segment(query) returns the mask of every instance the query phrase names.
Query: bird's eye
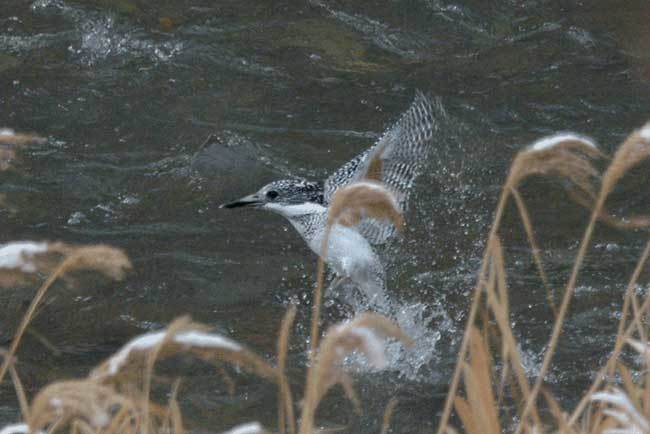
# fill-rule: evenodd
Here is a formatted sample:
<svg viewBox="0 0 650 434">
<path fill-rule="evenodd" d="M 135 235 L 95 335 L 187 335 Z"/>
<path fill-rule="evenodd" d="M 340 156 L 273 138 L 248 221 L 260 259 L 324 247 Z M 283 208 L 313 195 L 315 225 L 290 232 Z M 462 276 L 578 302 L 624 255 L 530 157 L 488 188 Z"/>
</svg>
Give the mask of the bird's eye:
<svg viewBox="0 0 650 434">
<path fill-rule="evenodd" d="M 266 192 L 267 199 L 273 200 L 278 197 L 278 192 L 273 190 Z"/>
</svg>

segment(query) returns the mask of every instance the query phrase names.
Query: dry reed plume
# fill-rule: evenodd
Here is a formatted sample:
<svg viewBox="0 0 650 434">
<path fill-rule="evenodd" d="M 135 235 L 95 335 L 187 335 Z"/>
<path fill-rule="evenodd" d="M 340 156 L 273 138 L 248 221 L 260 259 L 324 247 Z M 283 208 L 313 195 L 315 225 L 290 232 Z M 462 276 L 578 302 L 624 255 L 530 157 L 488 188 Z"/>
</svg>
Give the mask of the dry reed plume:
<svg viewBox="0 0 650 434">
<path fill-rule="evenodd" d="M 383 339 L 388 338 L 396 339 L 411 347 L 414 344 L 397 326 L 385 317 L 377 314 L 367 313 L 359 315 L 350 321 L 330 328 L 322 341 L 317 354 L 313 359 L 314 361 L 307 374 L 307 381 L 303 406 L 300 434 L 311 434 L 314 430 L 314 417 L 318 405 L 329 389 L 336 384 L 340 384 L 345 392 L 347 397 L 355 406 L 357 412 L 361 412 L 359 400 L 352 386 L 351 378 L 343 369 L 342 364 L 344 357 L 358 350 L 364 354 L 371 365 L 379 369 L 385 368 L 387 364 L 384 352 Z"/>
<path fill-rule="evenodd" d="M 17 133 L 13 130 L 8 128 L 0 128 L 0 171 L 6 170 L 11 167 L 11 162 L 15 159 L 17 150 L 28 145 L 44 144 L 47 140 L 44 138 L 34 134 Z"/>
<path fill-rule="evenodd" d="M 317 268 L 317 282 L 315 287 L 312 311 L 311 344 L 312 350 L 318 346 L 318 331 L 320 320 L 320 308 L 322 300 L 322 292 L 324 283 L 325 263 L 323 258 L 327 257 L 329 238 L 333 227 L 338 224 L 345 226 L 354 226 L 360 223 L 362 219 L 388 220 L 399 230 L 403 229 L 404 223 L 398 201 L 393 192 L 389 190 L 387 186 L 375 180 L 365 179 L 337 189 L 332 199 L 328 212 L 328 218 L 319 256 Z M 375 177 L 381 169 L 381 153 L 376 153 L 368 158 L 368 163 L 373 170 L 369 173 Z"/>
<path fill-rule="evenodd" d="M 399 205 L 393 194 L 381 183 L 373 181 L 363 181 L 352 184 L 337 191 L 334 195 L 328 211 L 328 225 L 331 226 L 337 223 L 346 226 L 354 226 L 360 223 L 363 218 L 386 219 L 400 229 L 405 225 L 399 209 Z"/>
<path fill-rule="evenodd" d="M 116 434 L 121 433 L 184 433 L 183 420 L 176 400 L 177 390 L 172 391 L 170 402 L 166 406 L 151 401 L 149 394 L 152 384 L 154 364 L 161 359 L 181 354 L 188 354 L 218 366 L 224 363 L 239 367 L 279 385 L 282 392 L 278 402 L 280 414 L 285 414 L 290 433 L 295 433 L 296 422 L 293 418 L 293 404 L 288 391 L 281 388 L 289 386 L 282 370 L 269 364 L 266 360 L 227 337 L 207 332 L 205 327 L 182 318 L 169 325 L 167 330 L 139 335 L 94 369 L 86 379 L 56 382 L 42 389 L 23 411 L 25 423 L 6 427 L 7 432 L 59 432 Z M 385 338 L 393 338 L 412 344 L 399 328 L 387 319 L 377 314 L 362 314 L 351 321 L 330 327 L 319 349 L 316 364 L 309 369 L 300 425 L 300 433 L 313 433 L 315 412 L 321 399 L 332 386 L 339 383 L 355 404 L 359 405 L 349 376 L 341 363 L 346 356 L 356 351 L 363 353 L 372 365 L 383 369 L 386 364 L 383 342 Z M 258 422 L 241 425 L 230 430 L 229 434 L 250 434 L 266 432 Z M 285 344 L 295 311 L 291 308 L 281 328 L 280 348 L 286 352 Z M 391 413 L 386 414 L 385 426 Z M 280 352 L 279 359 L 287 357 Z"/>
<path fill-rule="evenodd" d="M 635 293 L 636 284 L 650 253 L 650 242 L 646 247 L 628 284 L 614 351 L 590 388 L 571 414 L 566 414 L 548 391 L 542 391 L 543 379 L 547 373 L 560 336 L 581 267 L 598 220 L 623 228 L 648 226 L 649 217 L 614 217 L 605 210 L 606 199 L 620 179 L 631 169 L 650 156 L 650 124 L 630 135 L 619 148 L 602 177 L 590 161 L 603 156 L 590 139 L 573 134 L 563 134 L 542 139 L 520 152 L 515 159 L 503 189 L 488 241 L 454 375 L 440 423 L 438 433 L 457 431 L 448 424 L 453 406 L 466 433 L 497 433 L 503 430 L 516 432 L 611 433 L 648 432 L 650 411 L 650 378 L 645 374 L 641 383 L 635 383 L 630 372 L 618 358 L 627 341 L 645 354 L 648 339 L 642 319 L 650 306 L 650 297 L 640 304 Z M 548 286 L 529 214 L 517 189 L 524 178 L 538 174 L 568 179 L 570 197 L 592 209 L 591 217 L 586 229 L 559 307 L 555 306 L 553 297 L 549 296 L 550 307 L 556 312 L 556 317 L 540 369 L 532 386 L 524 373 L 508 313 L 508 293 L 503 254 L 498 234 L 505 206 L 510 196 L 514 198 L 529 240 L 542 281 Z M 613 385 L 606 391 L 599 391 L 605 381 L 616 373 L 621 376 L 625 391 Z M 542 422 L 538 409 L 538 396 L 542 393 L 550 416 Z M 514 416 L 504 410 L 507 398 L 515 410 Z M 498 348 L 492 355 L 490 341 Z M 465 396 L 459 393 L 461 378 Z M 640 341 L 630 341 L 635 332 Z M 648 369 L 647 361 L 641 372 Z"/>
<path fill-rule="evenodd" d="M 37 291 L 15 334 L 8 352 L 5 356 L 0 369 L 0 381 L 1 383 L 16 352 L 22 337 L 47 291 L 56 280 L 71 272 L 82 270 L 91 270 L 99 272 L 110 278 L 117 280 L 123 279 L 126 271 L 133 268 L 127 256 L 122 250 L 105 245 L 73 246 L 62 243 L 49 243 L 19 242 L 6 244 L 0 247 L 0 283 L 13 285 L 27 281 L 33 273 L 42 272 L 49 273 L 49 276 Z"/>
<path fill-rule="evenodd" d="M 5 128 L 0 128 L 0 144 L 18 145 L 37 144 L 44 144 L 46 141 L 46 139 L 37 135 L 28 133 L 16 133 L 13 129 Z"/>
<path fill-rule="evenodd" d="M 179 354 L 187 354 L 218 366 L 225 363 L 242 368 L 273 382 L 277 381 L 277 370 L 265 360 L 231 339 L 214 333 L 207 332 L 205 326 L 192 323 L 184 317 L 172 323 L 166 330 L 141 335 L 131 340 L 112 356 L 94 369 L 86 379 L 53 383 L 45 388 L 34 398 L 25 418 L 27 424 L 33 431 L 62 432 L 66 431 L 86 433 L 184 433 L 182 417 L 176 400 L 177 386 L 175 386 L 169 403 L 165 406 L 151 401 L 149 396 L 155 362 Z M 259 425 L 249 424 L 233 429 L 232 433 L 249 433 L 264 432 Z"/>
<path fill-rule="evenodd" d="M 13 363 L 17 342 L 33 314 L 31 309 L 25 316 L 11 350 L 3 354 L 6 367 L 11 373 L 25 423 L 6 426 L 2 432 L 6 434 L 15 432 L 52 433 L 58 432 L 115 434 L 166 433 L 180 434 L 185 432 L 182 416 L 177 402 L 178 382 L 173 386 L 170 400 L 166 405 L 152 401 L 150 395 L 154 380 L 154 369 L 157 361 L 180 354 L 187 354 L 217 366 L 225 381 L 231 383 L 220 365 L 226 364 L 238 367 L 278 385 L 279 432 L 295 434 L 298 424 L 294 415 L 293 400 L 285 369 L 290 333 L 296 311 L 292 306 L 283 320 L 278 340 L 278 365 L 274 366 L 239 343 L 221 335 L 208 332 L 206 327 L 183 318 L 174 321 L 167 329 L 137 336 L 97 367 L 84 379 L 56 382 L 44 388 L 28 403 Z M 410 345 L 409 339 L 389 320 L 379 315 L 367 313 L 359 316 L 346 323 L 332 326 L 317 351 L 318 357 L 309 371 L 300 423 L 300 433 L 313 433 L 315 413 L 320 401 L 332 386 L 340 384 L 357 405 L 351 379 L 342 366 L 343 358 L 356 351 L 363 353 L 374 367 L 381 368 L 386 366 L 383 343 L 385 338 L 395 338 Z M 73 247 L 58 243 L 19 243 L 7 246 L 15 262 L 5 261 L 15 271 L 36 272 L 44 262 L 42 256 L 52 254 L 64 255 L 61 263 L 54 270 L 48 281 L 70 270 L 91 267 L 112 277 L 123 277 L 120 271 L 129 264 L 122 252 L 103 246 Z M 250 422 L 230 429 L 227 434 L 254 434 L 266 432 L 258 422 Z M 391 411 L 388 407 L 383 426 L 388 427 Z M 32 304 L 36 306 L 44 291 L 40 291 Z M 78 258 L 80 254 L 97 256 L 93 258 Z"/>
<path fill-rule="evenodd" d="M 54 280 L 72 270 L 91 268 L 116 279 L 124 278 L 123 271 L 131 265 L 121 251 L 103 246 L 74 247 L 59 243 L 18 243 L 0 248 L 0 272 L 12 273 L 5 280 L 9 283 L 24 283 L 24 278 L 39 270 L 52 273 L 35 297 L 4 360 L 4 369 L 10 368 L 26 423 L 5 427 L 9 430 L 40 432 L 107 433 L 184 433 L 182 418 L 176 399 L 177 386 L 167 406 L 152 402 L 150 397 L 156 361 L 179 354 L 188 354 L 215 365 L 228 364 L 237 366 L 278 385 L 278 428 L 280 433 L 295 434 L 297 430 L 303 434 L 314 432 L 315 414 L 319 403 L 331 387 L 339 383 L 360 413 L 360 405 L 353 388 L 351 377 L 344 371 L 343 360 L 350 353 L 359 352 L 365 355 L 371 365 L 377 368 L 385 368 L 384 342 L 386 338 L 397 339 L 408 345 L 413 344 L 394 323 L 381 315 L 368 313 L 360 315 L 347 322 L 330 327 L 320 345 L 316 348 L 317 339 L 312 340 L 311 355 L 313 363 L 308 371 L 300 422 L 296 421 L 290 385 L 285 373 L 290 332 L 296 313 L 295 306 L 289 309 L 281 325 L 278 341 L 278 362 L 275 366 L 231 339 L 206 331 L 205 327 L 183 318 L 175 321 L 165 330 L 144 334 L 133 339 L 92 371 L 86 379 L 53 383 L 42 390 L 29 406 L 12 362 L 20 338 L 45 292 Z M 404 224 L 396 201 L 390 192 L 377 181 L 364 181 L 342 188 L 333 198 L 328 230 L 335 224 L 354 225 L 364 218 L 388 219 L 399 228 Z M 241 425 L 230 430 L 229 434 L 251 434 L 265 432 L 258 422 Z M 387 406 L 382 431 L 387 430 L 394 403 Z M 313 334 L 318 337 L 318 313 L 312 317 Z M 319 292 L 322 285 L 322 269 L 315 292 Z M 315 296 L 315 306 L 320 304 L 320 298 Z M 224 381 L 230 382 L 224 371 Z M 8 254 L 3 262 L 3 251 Z"/>
</svg>

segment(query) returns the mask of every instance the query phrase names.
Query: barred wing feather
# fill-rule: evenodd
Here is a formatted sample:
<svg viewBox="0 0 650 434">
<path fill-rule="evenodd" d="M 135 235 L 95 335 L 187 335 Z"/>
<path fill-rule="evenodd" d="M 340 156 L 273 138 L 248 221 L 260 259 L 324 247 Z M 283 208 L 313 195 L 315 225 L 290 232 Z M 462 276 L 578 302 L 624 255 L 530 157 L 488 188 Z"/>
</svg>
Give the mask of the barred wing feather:
<svg viewBox="0 0 650 434">
<path fill-rule="evenodd" d="M 406 210 L 410 190 L 425 164 L 432 145 L 434 132 L 439 128 L 433 113 L 445 113 L 439 100 L 434 101 L 420 92 L 417 92 L 415 99 L 407 111 L 403 113 L 398 121 L 385 132 L 375 145 L 345 164 L 325 181 L 324 192 L 324 202 L 329 204 L 333 195 L 338 188 L 364 179 L 370 179 L 382 182 L 395 194 L 402 212 Z M 366 219 L 357 227 L 361 234 L 373 244 L 383 244 L 396 230 L 390 223 L 373 219 Z"/>
</svg>

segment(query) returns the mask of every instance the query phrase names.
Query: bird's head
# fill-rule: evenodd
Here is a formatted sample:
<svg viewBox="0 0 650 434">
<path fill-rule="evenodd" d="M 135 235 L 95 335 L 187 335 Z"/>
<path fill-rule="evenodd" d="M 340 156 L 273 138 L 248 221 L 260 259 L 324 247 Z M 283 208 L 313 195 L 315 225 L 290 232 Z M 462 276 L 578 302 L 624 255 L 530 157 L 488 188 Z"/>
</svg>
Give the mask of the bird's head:
<svg viewBox="0 0 650 434">
<path fill-rule="evenodd" d="M 288 217 L 309 214 L 323 210 L 323 184 L 319 182 L 311 182 L 300 179 L 286 179 L 272 182 L 264 186 L 255 193 L 244 197 L 236 201 L 221 205 L 222 208 L 251 207 L 267 209 L 278 213 Z"/>
</svg>

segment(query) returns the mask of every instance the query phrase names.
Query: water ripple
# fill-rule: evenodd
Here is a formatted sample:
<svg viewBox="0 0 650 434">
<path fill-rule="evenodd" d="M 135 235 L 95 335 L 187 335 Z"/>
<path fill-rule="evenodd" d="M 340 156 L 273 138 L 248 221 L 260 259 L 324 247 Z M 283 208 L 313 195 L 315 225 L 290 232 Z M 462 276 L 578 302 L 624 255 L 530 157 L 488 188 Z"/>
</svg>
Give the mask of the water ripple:
<svg viewBox="0 0 650 434">
<path fill-rule="evenodd" d="M 170 60 L 181 52 L 183 48 L 183 43 L 174 41 L 156 42 L 137 38 L 133 32 L 124 32 L 119 29 L 113 17 L 108 16 L 88 20 L 82 23 L 80 27 L 81 40 L 78 46 L 71 45 L 68 50 L 75 54 L 81 63 L 90 66 L 107 59 L 117 57 L 138 58 L 145 58 L 153 62 L 165 62 Z"/>
</svg>

